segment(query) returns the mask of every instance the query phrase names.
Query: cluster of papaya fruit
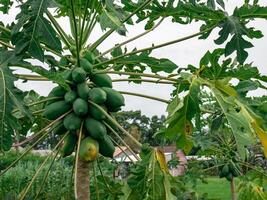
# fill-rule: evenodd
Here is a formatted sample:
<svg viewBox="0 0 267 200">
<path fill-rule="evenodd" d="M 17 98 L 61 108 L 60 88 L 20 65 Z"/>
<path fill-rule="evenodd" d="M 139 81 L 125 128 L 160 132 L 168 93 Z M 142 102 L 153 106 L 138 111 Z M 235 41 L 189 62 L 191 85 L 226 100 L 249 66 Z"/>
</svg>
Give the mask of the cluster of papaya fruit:
<svg viewBox="0 0 267 200">
<path fill-rule="evenodd" d="M 234 164 L 235 163 L 231 162 L 229 163 L 228 163 L 224 165 L 219 167 L 219 177 L 221 178 L 225 177 L 228 181 L 230 181 L 234 178 L 232 177 L 238 177 L 240 174 L 241 170 L 239 166 Z"/>
<path fill-rule="evenodd" d="M 98 71 L 93 69 L 93 64 L 84 57 L 80 59 L 80 67 L 76 66 L 72 69 L 67 71 L 64 75 L 67 82 L 69 83 L 71 89 L 69 92 L 60 86 L 53 88 L 48 97 L 52 99 L 47 102 L 45 107 L 44 116 L 50 120 L 54 120 L 66 113 L 72 111 L 51 128 L 54 134 L 62 134 L 69 132 L 65 138 L 61 147 L 61 155 L 64 157 L 72 154 L 77 146 L 78 134 L 82 127 L 82 138 L 78 154 L 80 159 L 84 161 L 94 161 L 100 152 L 104 156 L 112 158 L 115 148 L 112 141 L 108 135 L 108 129 L 105 125 L 105 121 L 109 123 L 103 110 L 107 113 L 115 112 L 119 111 L 124 104 L 124 97 L 117 91 L 112 88 L 112 79 L 106 74 L 97 73 Z M 102 109 L 101 109 L 93 104 L 99 105 Z"/>
</svg>

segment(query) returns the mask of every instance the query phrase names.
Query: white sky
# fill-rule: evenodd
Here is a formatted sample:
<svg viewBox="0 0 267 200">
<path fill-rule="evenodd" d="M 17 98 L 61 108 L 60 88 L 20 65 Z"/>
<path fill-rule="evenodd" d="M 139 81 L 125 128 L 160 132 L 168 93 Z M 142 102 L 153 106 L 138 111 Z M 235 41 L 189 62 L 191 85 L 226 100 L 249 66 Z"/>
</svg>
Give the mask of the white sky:
<svg viewBox="0 0 267 200">
<path fill-rule="evenodd" d="M 185 67 L 189 64 L 198 65 L 200 59 L 208 50 L 212 51 L 220 46 L 214 44 L 213 40 L 218 37 L 218 30 L 217 28 L 207 40 L 199 40 L 195 38 L 176 44 L 152 51 L 152 55 L 159 58 L 168 58 L 174 62 L 180 67 Z M 182 25 L 171 23 L 170 19 L 166 19 L 158 28 L 144 37 L 127 45 L 128 49 L 148 47 L 153 44 L 157 44 L 179 38 L 198 32 L 201 23 L 193 23 L 190 25 Z M 256 39 L 252 41 L 254 48 L 248 49 L 249 56 L 246 62 L 253 62 L 255 66 L 258 66 L 260 71 L 263 75 L 267 75 L 267 67 L 265 66 L 267 62 L 267 57 L 266 53 L 267 49 L 267 22 L 264 20 L 255 20 L 251 25 L 262 31 L 265 37 L 260 39 Z M 147 83 L 140 85 L 120 82 L 118 83 L 114 83 L 114 88 L 120 90 L 136 92 L 167 99 L 169 99 L 169 95 L 173 88 L 172 86 Z M 126 103 L 124 110 L 141 110 L 143 114 L 145 114 L 149 116 L 165 114 L 166 104 L 159 102 L 138 97 L 128 96 L 125 95 Z M 143 23 L 134 26 L 129 26 L 128 29 L 127 37 L 122 37 L 115 33 L 104 42 L 99 48 L 101 52 L 115 45 L 144 31 L 143 29 L 144 25 Z M 17 86 L 24 90 L 28 90 L 33 89 L 42 95 L 47 95 L 54 86 L 54 84 L 47 82 L 34 82 L 30 81 L 27 83 L 18 83 Z M 9 23 L 14 20 L 18 10 L 13 8 L 8 16 L 0 14 L 0 21 L 4 21 L 5 23 Z M 227 11 L 231 14 L 235 7 L 242 5 L 243 0 L 228 1 L 226 4 Z M 93 41 L 103 34 L 98 26 L 92 35 L 90 41 Z M 60 23 L 68 33 L 69 32 L 68 21 L 69 20 L 63 19 L 59 21 Z M 258 95 L 266 94 L 266 91 L 261 90 L 253 93 L 253 94 Z M 258 2 L 262 5 L 267 6 L 267 0 L 261 0 Z"/>
</svg>

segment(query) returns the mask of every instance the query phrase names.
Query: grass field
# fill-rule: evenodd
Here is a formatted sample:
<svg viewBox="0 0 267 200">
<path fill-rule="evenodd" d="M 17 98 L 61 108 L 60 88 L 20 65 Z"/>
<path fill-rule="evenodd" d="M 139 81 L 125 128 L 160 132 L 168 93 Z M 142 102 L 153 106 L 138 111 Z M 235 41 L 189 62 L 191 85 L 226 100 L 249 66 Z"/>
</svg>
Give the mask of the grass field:
<svg viewBox="0 0 267 200">
<path fill-rule="evenodd" d="M 197 184 L 196 191 L 201 194 L 207 193 L 209 198 L 214 199 L 223 200 L 227 200 L 231 199 L 230 184 L 226 179 L 220 179 L 216 177 L 209 177 L 211 178 L 207 178 L 208 184 L 202 183 Z"/>
</svg>

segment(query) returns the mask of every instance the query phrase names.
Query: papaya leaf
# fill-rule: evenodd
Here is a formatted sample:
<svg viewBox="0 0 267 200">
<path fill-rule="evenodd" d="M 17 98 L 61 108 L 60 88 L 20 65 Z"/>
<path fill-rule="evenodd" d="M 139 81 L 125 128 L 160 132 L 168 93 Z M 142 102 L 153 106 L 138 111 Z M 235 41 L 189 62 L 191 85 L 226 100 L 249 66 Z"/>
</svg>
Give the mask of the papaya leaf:
<svg viewBox="0 0 267 200">
<path fill-rule="evenodd" d="M 50 5 L 52 1 L 44 0 L 37 0 L 33 1 L 31 0 L 21 6 L 21 13 L 18 14 L 16 18 L 18 21 L 12 29 L 12 41 L 15 46 L 15 51 L 18 55 L 26 51 L 35 58 L 43 62 L 44 60 L 44 52 L 41 46 L 41 43 L 47 46 L 57 52 L 59 52 L 62 50 L 61 43 L 55 31 L 48 20 L 44 16 L 45 12 Z"/>
<path fill-rule="evenodd" d="M 0 5 L 0 11 L 4 13 L 5 14 L 7 14 L 9 10 L 13 3 L 13 1 L 9 0 L 1 0 Z"/>
</svg>

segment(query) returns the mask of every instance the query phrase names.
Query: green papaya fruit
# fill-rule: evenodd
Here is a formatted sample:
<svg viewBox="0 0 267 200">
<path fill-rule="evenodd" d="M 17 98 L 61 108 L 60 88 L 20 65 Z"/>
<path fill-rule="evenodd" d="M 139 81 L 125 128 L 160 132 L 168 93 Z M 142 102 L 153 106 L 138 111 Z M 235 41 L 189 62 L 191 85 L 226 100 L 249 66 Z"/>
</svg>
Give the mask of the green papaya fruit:
<svg viewBox="0 0 267 200">
<path fill-rule="evenodd" d="M 60 73 L 65 80 L 72 81 L 72 71 L 70 70 L 66 70 Z"/>
<path fill-rule="evenodd" d="M 78 98 L 74 101 L 73 105 L 73 107 L 74 113 L 78 116 L 85 116 L 88 112 L 88 103 L 84 100 L 80 98 Z"/>
<path fill-rule="evenodd" d="M 76 67 L 78 68 L 73 69 L 72 73 L 72 77 L 73 81 L 77 83 L 81 83 L 85 81 L 86 79 L 86 73 L 83 69 L 79 67 L 80 68 Z"/>
<path fill-rule="evenodd" d="M 81 83 L 77 85 L 77 92 L 79 96 L 80 97 L 85 100 L 87 101 L 88 99 L 88 94 L 90 89 L 87 84 L 88 83 L 84 82 L 82 83 Z"/>
<path fill-rule="evenodd" d="M 229 165 L 229 170 L 232 174 L 234 177 L 238 177 L 239 175 L 239 169 L 238 169 L 236 164 L 235 166 L 235 164 L 231 162 Z"/>
<path fill-rule="evenodd" d="M 91 74 L 93 69 L 93 65 L 86 59 L 85 58 L 81 58 L 80 61 L 80 65 L 84 70 L 85 71 L 90 74 Z"/>
<path fill-rule="evenodd" d="M 107 87 L 112 88 L 112 79 L 106 74 L 93 74 L 90 78 L 90 79 L 96 86 L 101 87 Z"/>
<path fill-rule="evenodd" d="M 229 181 L 231 181 L 233 178 L 233 176 L 231 172 L 230 172 L 224 177 Z"/>
<path fill-rule="evenodd" d="M 110 111 L 113 110 L 112 112 L 117 111 L 120 107 L 125 105 L 125 101 L 123 95 L 122 95 L 117 91 L 111 88 L 103 87 L 102 89 L 106 92 L 107 96 L 107 98 L 106 103 L 105 103 Z"/>
<path fill-rule="evenodd" d="M 63 141 L 63 143 L 61 147 L 60 148 L 60 153 L 62 157 L 65 157 L 71 155 L 72 153 L 75 149 L 77 143 L 77 139 L 76 135 L 72 134 L 69 133 L 65 138 Z"/>
<path fill-rule="evenodd" d="M 77 96 L 77 93 L 74 91 L 70 91 L 66 93 L 64 97 L 65 101 L 68 103 L 72 103 L 76 100 Z"/>
<path fill-rule="evenodd" d="M 50 120 L 54 120 L 56 119 L 67 112 L 71 109 L 71 105 L 67 103 L 64 101 L 59 101 L 52 103 L 45 107 L 45 112 L 44 110 L 43 116 Z"/>
<path fill-rule="evenodd" d="M 61 97 L 63 97 L 67 91 L 62 87 L 61 86 L 57 86 L 55 87 L 51 90 L 51 91 L 48 96 Z"/>
<path fill-rule="evenodd" d="M 84 55 L 84 58 L 88 60 L 90 63 L 94 63 L 95 61 L 95 57 L 93 53 L 88 51 L 86 51 Z"/>
<path fill-rule="evenodd" d="M 61 135 L 66 133 L 67 131 L 68 130 L 64 127 L 63 120 L 60 121 L 54 126 L 53 127 L 52 133 L 56 135 Z"/>
<path fill-rule="evenodd" d="M 94 119 L 90 117 L 88 117 L 85 121 L 85 125 L 86 129 L 91 137 L 94 139 L 100 140 L 98 139 L 104 139 L 104 138 L 107 134 L 107 130 L 104 124 L 99 121 Z"/>
<path fill-rule="evenodd" d="M 103 89 L 99 88 L 94 88 L 90 90 L 88 94 L 88 96 L 89 100 L 90 100 L 97 104 L 102 104 L 106 101 L 107 97 L 107 95 L 105 91 Z"/>
<path fill-rule="evenodd" d="M 229 168 L 228 164 L 225 164 L 222 169 L 221 172 L 221 173 L 223 177 L 227 176 L 227 175 L 229 172 Z"/>
<path fill-rule="evenodd" d="M 114 147 L 113 143 L 109 137 L 108 136 L 106 137 L 102 140 L 97 141 L 99 142 L 99 151 L 103 156 L 113 158 L 113 155 L 115 151 L 115 145 Z"/>
<path fill-rule="evenodd" d="M 67 130 L 74 131 L 78 130 L 81 126 L 82 120 L 77 116 L 73 113 L 68 114 L 64 119 L 63 122 L 64 126 Z"/>
<path fill-rule="evenodd" d="M 98 108 L 93 105 L 90 105 L 89 108 L 89 113 L 93 118 L 98 120 L 102 120 L 106 118 L 105 114 Z M 106 111 L 107 111 L 106 107 L 102 105 L 100 106 Z"/>
<path fill-rule="evenodd" d="M 85 137 L 81 142 L 79 152 L 79 157 L 82 161 L 89 162 L 94 161 L 97 157 L 99 153 L 99 145 L 97 141 L 89 137 Z"/>
<path fill-rule="evenodd" d="M 59 65 L 62 66 L 67 66 L 69 64 L 69 60 L 64 56 L 60 58 L 62 59 L 59 60 Z"/>
</svg>

